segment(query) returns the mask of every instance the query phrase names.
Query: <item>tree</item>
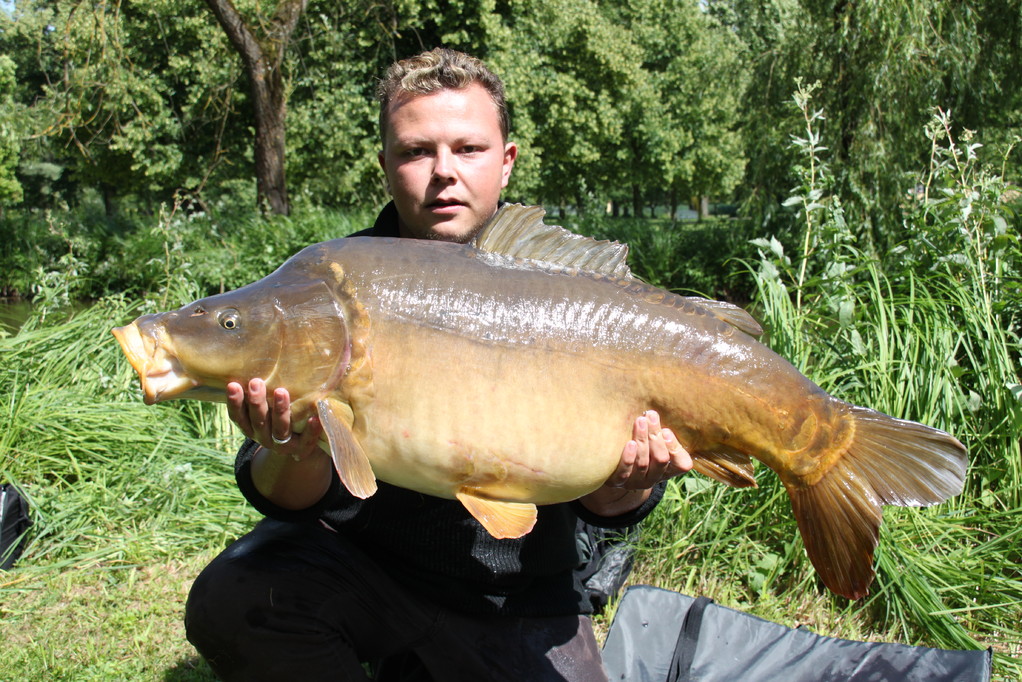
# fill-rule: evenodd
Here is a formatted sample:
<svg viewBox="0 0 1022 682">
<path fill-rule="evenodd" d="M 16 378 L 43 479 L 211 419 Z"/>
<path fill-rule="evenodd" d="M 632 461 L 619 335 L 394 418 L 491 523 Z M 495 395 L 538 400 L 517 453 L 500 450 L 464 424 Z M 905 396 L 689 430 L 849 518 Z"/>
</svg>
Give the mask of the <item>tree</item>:
<svg viewBox="0 0 1022 682">
<path fill-rule="evenodd" d="M 284 76 L 284 61 L 287 44 L 309 0 L 282 0 L 269 20 L 260 19 L 259 25 L 266 28 L 259 36 L 245 21 L 231 0 L 205 0 L 242 60 L 250 84 L 255 127 L 254 151 L 258 201 L 264 209 L 276 214 L 289 214 L 290 208 L 285 178 L 285 124 L 287 101 Z"/>
<path fill-rule="evenodd" d="M 505 79 L 513 107 L 514 123 L 524 147 L 515 173 L 522 172 L 535 199 L 563 207 L 573 202 L 580 211 L 593 196 L 605 196 L 622 181 L 624 156 L 623 134 L 626 121 L 621 111 L 641 97 L 637 94 L 644 86 L 640 52 L 631 39 L 630 32 L 613 23 L 592 0 L 556 0 L 552 2 L 522 2 L 508 26 L 514 38 L 490 61 Z"/>
<path fill-rule="evenodd" d="M 108 213 L 116 211 L 118 198 L 134 195 L 145 209 L 182 193 L 196 197 L 214 174 L 216 184 L 245 170 L 242 147 L 236 140 L 244 131 L 227 119 L 241 96 L 231 85 L 238 78 L 226 41 L 215 25 L 183 10 L 181 0 L 154 0 L 145 3 L 87 2 L 80 0 L 20 0 L 13 19 L 0 34 L 0 46 L 17 64 L 16 98 L 26 109 L 21 177 L 28 192 L 33 185 L 56 186 L 52 179 L 57 178 L 70 203 L 80 194 L 76 188 L 95 188 L 103 197 Z M 33 197 L 32 205 L 45 205 L 44 197 Z M 47 183 L 26 182 L 45 175 Z"/>
<path fill-rule="evenodd" d="M 405 0 L 399 3 L 381 3 L 370 0 L 344 3 L 311 3 L 290 41 L 288 59 L 289 93 L 287 127 L 288 152 L 287 171 L 288 184 L 296 200 L 333 206 L 378 204 L 386 200 L 384 180 L 375 156 L 381 144 L 377 121 L 376 84 L 391 62 L 443 44 L 489 59 L 507 37 L 492 0 L 458 0 L 440 3 Z M 517 170 L 514 182 L 519 183 Z"/>
<path fill-rule="evenodd" d="M 753 75 L 744 94 L 746 150 L 750 160 L 744 185 L 746 203 L 761 223 L 771 223 L 782 232 L 794 229 L 777 209 L 796 181 L 788 171 L 798 163 L 790 147 L 790 136 L 800 128 L 788 103 L 798 78 L 822 84 L 815 96 L 816 107 L 825 112 L 821 130 L 834 178 L 834 192 L 840 197 L 848 221 L 862 242 L 879 250 L 905 237 L 900 206 L 928 163 L 929 146 L 922 132 L 936 106 L 951 110 L 962 127 L 992 132 L 988 139 L 1009 138 L 1022 122 L 1022 75 L 1017 67 L 1022 39 L 1022 16 L 1013 0 L 979 0 L 967 3 L 949 3 L 932 0 L 856 3 L 845 0 L 709 0 L 708 9 L 729 24 L 747 47 Z"/>
<path fill-rule="evenodd" d="M 18 162 L 21 144 L 21 137 L 17 125 L 21 107 L 14 101 L 13 95 L 15 83 L 15 64 L 8 56 L 0 54 L 0 217 L 2 217 L 4 208 L 20 203 L 22 196 L 22 188 L 14 172 Z"/>
<path fill-rule="evenodd" d="M 651 80 L 650 92 L 632 107 L 633 120 L 626 128 L 642 155 L 635 160 L 632 176 L 644 179 L 646 188 L 662 187 L 666 193 L 672 217 L 676 212 L 679 199 L 729 195 L 741 179 L 745 164 L 739 127 L 740 95 L 748 78 L 742 46 L 732 33 L 695 3 L 679 3 L 668 0 L 632 0 L 615 9 L 620 24 L 629 27 L 643 54 L 643 70 Z M 704 202 L 699 200 L 701 217 Z"/>
</svg>

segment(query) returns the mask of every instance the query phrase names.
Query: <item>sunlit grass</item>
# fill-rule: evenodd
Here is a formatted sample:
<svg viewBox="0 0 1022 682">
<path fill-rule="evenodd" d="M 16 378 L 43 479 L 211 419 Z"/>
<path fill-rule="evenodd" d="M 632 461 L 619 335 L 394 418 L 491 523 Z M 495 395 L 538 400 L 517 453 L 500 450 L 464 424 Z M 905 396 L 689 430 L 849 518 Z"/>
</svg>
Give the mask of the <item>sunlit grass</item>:
<svg viewBox="0 0 1022 682">
<path fill-rule="evenodd" d="M 233 486 L 233 450 L 238 439 L 214 407 L 199 405 L 145 407 L 135 381 L 108 329 L 127 320 L 137 307 L 112 298 L 61 322 L 55 312 L 42 324 L 34 319 L 18 334 L 0 342 L 0 479 L 17 484 L 30 502 L 33 525 L 19 567 L 0 575 L 0 633 L 6 652 L 0 659 L 0 679 L 107 680 L 213 679 L 184 639 L 181 621 L 187 586 L 207 559 L 249 528 L 256 516 Z"/>
<path fill-rule="evenodd" d="M 808 134 L 799 144 L 813 161 L 803 168 L 802 183 L 787 205 L 802 207 L 806 233 L 794 252 L 773 239 L 757 239 L 761 262 L 751 266 L 758 287 L 753 310 L 767 331 L 763 340 L 837 398 L 952 432 L 969 448 L 969 466 L 964 493 L 930 509 L 887 508 L 876 558 L 877 576 L 869 597 L 857 604 L 825 593 L 805 557 L 785 493 L 771 472 L 761 469 L 757 491 L 723 491 L 685 479 L 677 483 L 648 526 L 642 564 L 658 583 L 702 591 L 724 603 L 791 626 L 791 615 L 821 603 L 841 626 L 829 634 L 857 639 L 874 638 L 948 648 L 993 648 L 997 678 L 1017 680 L 1022 670 L 1022 583 L 1019 579 L 1018 520 L 1022 514 L 1022 464 L 1017 291 L 1022 258 L 1017 239 L 1006 239 L 1002 229 L 1013 214 L 1003 202 L 1005 183 L 959 163 L 953 148 L 937 149 L 929 185 L 944 188 L 939 199 L 906 210 L 906 232 L 924 236 L 886 254 L 869 254 L 856 247 L 838 201 L 826 195 L 826 168 Z"/>
</svg>

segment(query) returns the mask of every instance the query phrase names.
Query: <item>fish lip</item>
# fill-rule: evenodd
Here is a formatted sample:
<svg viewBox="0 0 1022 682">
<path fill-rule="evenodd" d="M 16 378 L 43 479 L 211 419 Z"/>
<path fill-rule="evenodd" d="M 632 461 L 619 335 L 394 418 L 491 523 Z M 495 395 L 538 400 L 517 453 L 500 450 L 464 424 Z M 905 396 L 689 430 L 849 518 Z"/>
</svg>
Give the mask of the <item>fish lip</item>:
<svg viewBox="0 0 1022 682">
<path fill-rule="evenodd" d="M 132 322 L 128 325 L 112 329 L 112 334 L 116 338 L 133 369 L 141 376 L 145 374 L 149 352 L 136 323 Z"/>
<path fill-rule="evenodd" d="M 171 399 L 195 387 L 197 383 L 183 372 L 173 352 L 151 335 L 141 333 L 137 321 L 128 325 L 113 329 L 112 333 L 119 343 L 131 366 L 139 376 L 144 402 L 149 405 Z"/>
<path fill-rule="evenodd" d="M 145 394 L 144 401 L 147 405 L 175 398 L 198 386 L 198 383 L 186 375 L 179 374 L 175 367 L 164 371 L 150 372 L 141 378 L 143 389 Z"/>
</svg>

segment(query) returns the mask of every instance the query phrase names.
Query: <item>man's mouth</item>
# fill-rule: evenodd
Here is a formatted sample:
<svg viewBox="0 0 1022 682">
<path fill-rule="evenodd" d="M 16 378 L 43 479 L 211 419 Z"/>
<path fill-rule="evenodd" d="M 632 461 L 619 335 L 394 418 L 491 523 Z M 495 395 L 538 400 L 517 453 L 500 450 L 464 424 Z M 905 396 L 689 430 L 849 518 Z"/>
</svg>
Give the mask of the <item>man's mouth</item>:
<svg viewBox="0 0 1022 682">
<path fill-rule="evenodd" d="M 428 203 L 427 205 L 428 209 L 439 210 L 455 208 L 465 206 L 464 202 L 452 199 L 437 199 Z"/>
</svg>

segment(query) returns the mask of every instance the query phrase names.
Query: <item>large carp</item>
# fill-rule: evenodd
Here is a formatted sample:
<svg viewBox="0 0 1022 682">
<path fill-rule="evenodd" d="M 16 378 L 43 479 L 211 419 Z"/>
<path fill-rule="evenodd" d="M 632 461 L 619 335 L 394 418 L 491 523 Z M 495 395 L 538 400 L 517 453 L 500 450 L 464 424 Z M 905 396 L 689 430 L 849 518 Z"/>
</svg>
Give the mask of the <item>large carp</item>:
<svg viewBox="0 0 1022 682">
<path fill-rule="evenodd" d="M 597 243 L 542 225 L 542 211 L 511 205 L 500 211 L 476 247 L 405 239 L 346 238 L 309 246 L 265 278 L 240 289 L 194 302 L 174 311 L 144 316 L 113 332 L 139 375 L 147 404 L 180 397 L 224 401 L 226 383 L 259 377 L 290 392 L 296 432 L 315 413 L 325 426 L 325 442 L 342 482 L 361 498 L 374 494 L 377 479 L 434 496 L 458 499 L 494 537 L 519 537 L 532 529 L 538 505 L 570 501 L 599 488 L 614 470 L 637 415 L 654 408 L 693 456 L 697 471 L 734 486 L 754 486 L 751 457 L 775 471 L 786 486 L 809 557 L 829 589 L 852 599 L 867 594 L 883 505 L 931 505 L 961 491 L 966 467 L 964 446 L 945 432 L 835 400 L 754 337 L 760 326 L 739 308 L 703 299 L 681 297 L 629 277 L 620 246 Z M 495 253 L 493 249 L 556 261 L 558 265 Z"/>
</svg>

